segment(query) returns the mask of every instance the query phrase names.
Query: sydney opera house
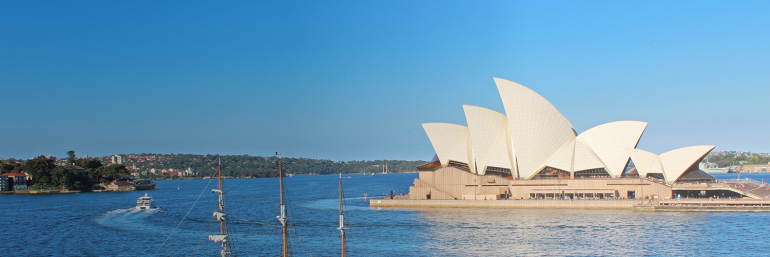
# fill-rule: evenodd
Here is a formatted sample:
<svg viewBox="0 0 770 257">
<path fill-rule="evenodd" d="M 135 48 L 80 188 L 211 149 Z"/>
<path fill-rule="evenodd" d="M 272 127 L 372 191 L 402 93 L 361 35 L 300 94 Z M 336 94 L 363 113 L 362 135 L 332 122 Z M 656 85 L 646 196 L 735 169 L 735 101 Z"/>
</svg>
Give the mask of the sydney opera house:
<svg viewBox="0 0 770 257">
<path fill-rule="evenodd" d="M 505 79 L 494 78 L 504 106 L 505 114 L 481 107 L 463 105 L 467 126 L 445 123 L 426 123 L 422 125 L 435 151 L 434 162 L 418 167 L 420 173 L 409 193 L 409 200 L 443 200 L 560 199 L 660 199 L 672 197 L 672 186 L 679 184 L 696 184 L 712 182 L 714 178 L 699 169 L 699 162 L 715 147 L 710 145 L 688 146 L 660 154 L 653 153 L 636 148 L 648 123 L 640 121 L 617 121 L 599 125 L 578 134 L 568 120 L 546 99 L 532 90 L 519 84 Z"/>
</svg>

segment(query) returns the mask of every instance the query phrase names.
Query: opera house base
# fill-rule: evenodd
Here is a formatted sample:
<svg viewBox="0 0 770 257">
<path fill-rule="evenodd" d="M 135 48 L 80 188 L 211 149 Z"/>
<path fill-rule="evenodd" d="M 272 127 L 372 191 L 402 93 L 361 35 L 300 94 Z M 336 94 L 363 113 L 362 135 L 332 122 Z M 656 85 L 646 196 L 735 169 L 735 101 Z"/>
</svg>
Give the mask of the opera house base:
<svg viewBox="0 0 770 257">
<path fill-rule="evenodd" d="M 625 208 L 632 209 L 637 205 L 641 205 L 654 199 L 671 198 L 673 189 L 666 184 L 646 179 L 634 178 L 582 178 L 574 179 L 566 178 L 519 180 L 493 175 L 479 175 L 454 167 L 442 167 L 432 171 L 421 171 L 410 188 L 408 200 L 372 199 L 369 205 L 373 207 L 479 207 L 502 208 Z"/>
<path fill-rule="evenodd" d="M 493 175 L 477 175 L 466 170 L 450 166 L 421 171 L 411 187 L 408 195 L 391 196 L 390 199 L 370 199 L 370 207 L 428 207 L 457 208 L 545 208 L 578 209 L 634 209 L 642 211 L 770 211 L 770 188 L 758 182 L 752 182 L 748 180 L 701 183 L 680 183 L 668 184 L 662 181 L 649 178 L 555 178 L 520 180 Z"/>
<path fill-rule="evenodd" d="M 696 212 L 700 211 L 715 212 L 766 212 L 770 211 L 770 201 L 756 200 L 715 200 L 702 199 L 698 200 L 666 200 L 658 202 L 654 204 L 635 206 L 635 210 L 644 211 L 667 212 Z"/>
<path fill-rule="evenodd" d="M 401 200 L 379 199 L 370 199 L 370 207 L 420 207 L 443 208 L 549 208 L 572 209 L 634 209 L 635 205 L 643 204 L 643 200 L 546 200 Z"/>
<path fill-rule="evenodd" d="M 636 200 L 672 197 L 672 187 L 662 182 L 656 182 L 650 179 L 632 178 L 576 178 L 530 179 L 529 180 L 506 178 L 496 175 L 479 175 L 454 167 L 444 167 L 431 171 L 421 171 L 410 189 L 409 200 L 487 200 L 510 199 L 526 200 L 533 199 L 560 199 L 581 200 L 588 199 L 597 200 L 638 199 Z"/>
</svg>

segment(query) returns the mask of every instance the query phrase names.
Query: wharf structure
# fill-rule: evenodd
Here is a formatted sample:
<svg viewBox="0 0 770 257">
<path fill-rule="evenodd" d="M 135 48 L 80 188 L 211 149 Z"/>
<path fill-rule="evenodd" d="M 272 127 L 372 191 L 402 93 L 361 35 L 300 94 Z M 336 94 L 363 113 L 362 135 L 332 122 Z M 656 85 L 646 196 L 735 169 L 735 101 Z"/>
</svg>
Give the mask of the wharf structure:
<svg viewBox="0 0 770 257">
<path fill-rule="evenodd" d="M 546 99 L 532 90 L 512 81 L 495 78 L 506 114 L 477 106 L 463 105 L 467 126 L 444 123 L 426 123 L 422 125 L 436 153 L 432 162 L 418 167 L 419 173 L 408 195 L 391 199 L 372 199 L 369 206 L 394 207 L 465 207 L 558 208 L 627 208 L 674 199 L 688 198 L 711 199 L 747 199 L 762 200 L 770 196 L 770 190 L 762 184 L 749 181 L 719 181 L 700 169 L 699 163 L 716 146 L 706 145 L 684 147 L 660 154 L 635 149 L 648 123 L 640 121 L 617 121 L 600 125 L 578 134 L 567 119 Z M 761 193 L 746 191 L 745 183 L 756 189 L 764 188 Z"/>
</svg>

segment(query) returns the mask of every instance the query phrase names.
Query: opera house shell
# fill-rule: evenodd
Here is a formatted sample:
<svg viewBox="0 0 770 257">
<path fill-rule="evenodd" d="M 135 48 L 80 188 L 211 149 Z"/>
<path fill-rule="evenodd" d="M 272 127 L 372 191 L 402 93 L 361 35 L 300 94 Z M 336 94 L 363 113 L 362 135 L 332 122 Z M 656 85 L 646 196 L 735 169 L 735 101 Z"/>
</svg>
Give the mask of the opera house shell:
<svg viewBox="0 0 770 257">
<path fill-rule="evenodd" d="M 487 189 L 489 196 L 504 192 L 510 196 L 515 189 L 511 185 L 531 184 L 535 181 L 555 180 L 576 181 L 580 180 L 638 177 L 659 181 L 662 186 L 684 181 L 714 180 L 711 176 L 698 169 L 698 163 L 715 147 L 710 145 L 685 147 L 658 155 L 635 148 L 648 123 L 640 121 L 617 121 L 600 125 L 578 134 L 568 120 L 546 99 L 529 88 L 508 80 L 494 78 L 504 106 L 505 114 L 481 107 L 466 105 L 462 106 L 468 126 L 444 123 L 426 123 L 422 125 L 435 151 L 434 162 L 418 167 L 422 171 L 430 171 L 416 180 L 412 191 L 422 191 L 413 196 L 421 199 L 430 198 L 430 192 L 438 192 L 442 199 L 458 199 L 470 194 L 463 184 L 481 183 L 472 181 L 483 181 L 491 186 L 500 186 L 498 191 Z M 596 192 L 608 192 L 606 186 L 594 186 Z M 611 195 L 629 197 L 615 189 Z M 534 191 L 528 189 L 520 195 L 535 195 Z M 476 179 L 483 176 L 491 179 Z"/>
</svg>

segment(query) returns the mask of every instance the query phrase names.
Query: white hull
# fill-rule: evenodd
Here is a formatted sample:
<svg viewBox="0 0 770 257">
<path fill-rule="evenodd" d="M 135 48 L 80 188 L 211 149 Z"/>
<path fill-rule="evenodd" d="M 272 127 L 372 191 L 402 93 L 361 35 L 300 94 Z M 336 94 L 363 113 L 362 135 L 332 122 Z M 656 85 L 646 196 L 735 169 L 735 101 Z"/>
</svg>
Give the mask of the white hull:
<svg viewBox="0 0 770 257">
<path fill-rule="evenodd" d="M 727 168 L 713 168 L 709 169 L 701 169 L 705 172 L 709 174 L 725 174 L 729 173 L 729 169 Z"/>
</svg>

